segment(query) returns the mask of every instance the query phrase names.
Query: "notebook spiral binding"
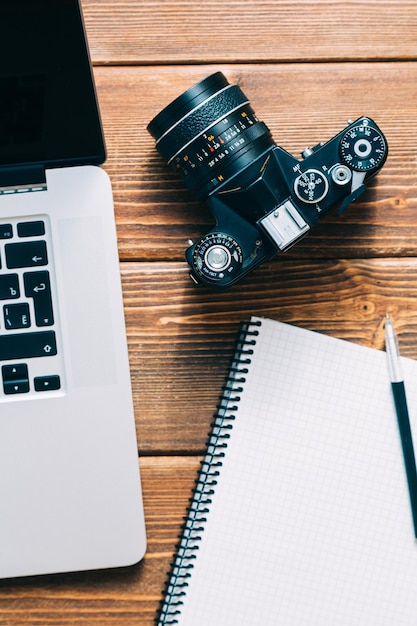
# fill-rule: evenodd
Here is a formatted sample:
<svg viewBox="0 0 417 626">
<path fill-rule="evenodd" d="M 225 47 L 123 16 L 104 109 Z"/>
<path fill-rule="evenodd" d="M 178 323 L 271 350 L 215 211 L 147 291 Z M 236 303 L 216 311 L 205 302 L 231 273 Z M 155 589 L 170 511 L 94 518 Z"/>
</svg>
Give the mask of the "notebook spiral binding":
<svg viewBox="0 0 417 626">
<path fill-rule="evenodd" d="M 169 573 L 163 600 L 155 621 L 158 626 L 178 624 L 184 597 L 187 592 L 188 581 L 191 577 L 194 563 L 210 509 L 218 478 L 223 462 L 222 462 L 236 415 L 237 407 L 243 388 L 253 352 L 253 347 L 256 343 L 256 336 L 260 333 L 256 327 L 262 326 L 260 321 L 241 323 L 233 359 L 219 401 L 206 446 L 206 453 L 201 465 L 180 537 L 180 541 L 176 549 L 176 554 Z"/>
</svg>

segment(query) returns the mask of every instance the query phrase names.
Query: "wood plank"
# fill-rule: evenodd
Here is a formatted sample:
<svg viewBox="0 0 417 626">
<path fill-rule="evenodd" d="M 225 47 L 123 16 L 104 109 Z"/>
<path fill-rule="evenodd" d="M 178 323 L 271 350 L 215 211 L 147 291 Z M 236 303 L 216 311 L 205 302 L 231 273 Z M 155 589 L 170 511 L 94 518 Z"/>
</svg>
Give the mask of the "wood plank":
<svg viewBox="0 0 417 626">
<path fill-rule="evenodd" d="M 270 62 L 345 59 L 414 59 L 416 51 L 415 28 L 417 21 L 417 6 L 413 0 L 402 0 L 395 2 L 379 2 L 375 0 L 350 0 L 278 1 L 251 0 L 230 1 L 210 0 L 203 2 L 171 0 L 142 2 L 135 0 L 82 0 L 93 61 L 97 63 L 136 64 L 235 62 L 244 63 L 248 61 Z"/>
<path fill-rule="evenodd" d="M 220 294 L 214 290 L 196 287 L 189 279 L 184 264 L 164 263 L 122 264 L 123 288 L 138 438 L 141 453 L 199 452 L 203 450 L 209 428 L 231 359 L 239 323 L 254 314 L 270 317 L 380 349 L 384 346 L 383 320 L 387 311 L 391 314 L 400 338 L 402 354 L 417 359 L 417 259 L 326 260 L 303 261 L 285 260 L 266 263 L 239 284 Z"/>
<path fill-rule="evenodd" d="M 105 167 L 111 177 L 114 190 L 120 254 L 123 260 L 182 260 L 188 238 L 196 240 L 210 229 L 213 219 L 207 207 L 193 200 L 178 176 L 167 167 L 154 148 L 154 142 L 146 130 L 146 125 L 156 113 L 184 90 L 217 69 L 222 69 L 231 82 L 238 82 L 251 101 L 258 116 L 269 125 L 276 142 L 297 157 L 306 146 L 326 141 L 344 128 L 346 121 L 367 113 L 379 123 L 389 142 L 389 156 L 387 162 L 364 195 L 341 218 L 334 212 L 314 232 L 286 254 L 291 258 L 414 255 L 417 248 L 417 230 L 415 226 L 417 163 L 415 157 L 417 81 L 417 63 L 358 64 L 319 64 L 203 67 L 159 68 L 96 68 L 96 78 L 108 150 L 108 158 Z"/>
<path fill-rule="evenodd" d="M 148 545 L 146 556 L 141 563 L 131 568 L 0 581 L 0 624 L 10 626 L 82 626 L 152 626 L 166 580 L 169 567 L 200 463 L 200 458 L 141 458 L 141 467 Z"/>
</svg>

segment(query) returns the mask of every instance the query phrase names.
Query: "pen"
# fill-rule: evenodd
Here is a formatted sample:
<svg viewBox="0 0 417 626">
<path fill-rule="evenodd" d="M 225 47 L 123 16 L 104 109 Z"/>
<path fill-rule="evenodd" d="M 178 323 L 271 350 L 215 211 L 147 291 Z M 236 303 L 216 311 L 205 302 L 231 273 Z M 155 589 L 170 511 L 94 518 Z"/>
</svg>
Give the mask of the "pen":
<svg viewBox="0 0 417 626">
<path fill-rule="evenodd" d="M 386 313 L 385 330 L 385 344 L 388 360 L 388 366 L 399 429 L 403 453 L 408 485 L 414 528 L 415 537 L 417 538 L 417 474 L 414 450 L 409 418 L 404 381 L 400 360 L 398 344 L 395 332 L 392 325 L 390 317 Z"/>
</svg>

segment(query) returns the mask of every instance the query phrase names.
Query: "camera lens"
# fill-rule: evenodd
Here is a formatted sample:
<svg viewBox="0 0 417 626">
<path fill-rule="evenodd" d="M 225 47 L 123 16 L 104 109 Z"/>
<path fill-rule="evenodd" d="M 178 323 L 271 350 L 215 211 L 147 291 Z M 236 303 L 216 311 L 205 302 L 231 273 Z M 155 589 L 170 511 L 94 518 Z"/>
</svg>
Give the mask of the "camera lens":
<svg viewBox="0 0 417 626">
<path fill-rule="evenodd" d="M 274 145 L 270 132 L 266 125 L 258 120 L 245 95 L 237 85 L 230 84 L 221 72 L 217 72 L 190 88 L 159 113 L 148 125 L 148 130 L 155 139 L 158 151 L 173 169 L 181 173 L 187 186 L 198 199 L 204 199 L 232 178 L 240 173 L 267 149 Z"/>
</svg>

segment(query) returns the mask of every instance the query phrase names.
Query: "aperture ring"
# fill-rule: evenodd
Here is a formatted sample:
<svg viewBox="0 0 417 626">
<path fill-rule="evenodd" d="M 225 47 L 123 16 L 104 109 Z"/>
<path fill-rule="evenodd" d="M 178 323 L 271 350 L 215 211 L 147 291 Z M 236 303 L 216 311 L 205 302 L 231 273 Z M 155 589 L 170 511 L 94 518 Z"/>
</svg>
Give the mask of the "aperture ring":
<svg viewBox="0 0 417 626">
<path fill-rule="evenodd" d="M 175 125 L 162 136 L 157 144 L 157 149 L 166 161 L 170 161 L 175 154 L 176 154 L 197 137 L 204 131 L 213 125 L 213 123 L 225 117 L 231 112 L 241 105 L 249 102 L 246 96 L 237 85 L 229 85 L 231 86 L 213 95 L 191 111 Z"/>
<path fill-rule="evenodd" d="M 177 163 L 173 163 L 174 169 L 179 169 L 184 177 L 185 184 L 194 194 L 197 199 L 203 199 L 220 185 L 229 180 L 232 175 L 241 171 L 251 163 L 261 153 L 273 145 L 273 142 L 270 131 L 264 122 L 258 122 L 244 131 L 239 138 L 240 144 L 232 153 L 229 148 L 228 154 L 220 158 L 217 158 L 213 164 L 206 162 L 197 167 L 188 170 L 180 157 Z"/>
</svg>

